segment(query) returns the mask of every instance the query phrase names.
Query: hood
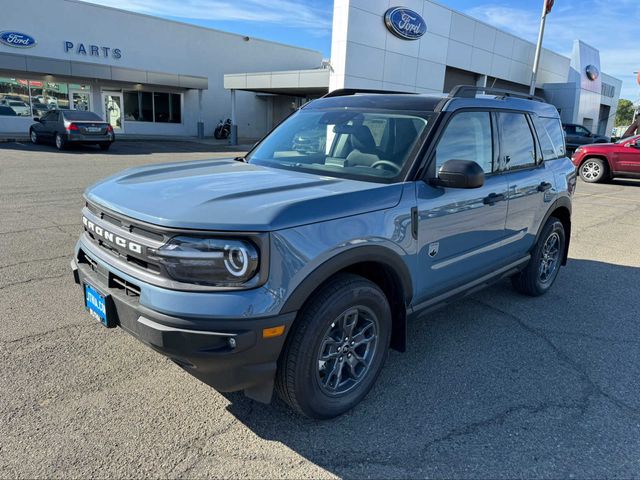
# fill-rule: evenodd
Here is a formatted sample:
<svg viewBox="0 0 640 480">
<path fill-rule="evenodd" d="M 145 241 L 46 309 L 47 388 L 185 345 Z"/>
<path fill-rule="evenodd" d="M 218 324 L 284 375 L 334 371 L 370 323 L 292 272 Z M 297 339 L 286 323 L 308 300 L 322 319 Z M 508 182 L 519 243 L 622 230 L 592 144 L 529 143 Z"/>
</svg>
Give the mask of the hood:
<svg viewBox="0 0 640 480">
<path fill-rule="evenodd" d="M 392 207 L 400 201 L 402 184 L 383 184 L 337 178 L 252 165 L 228 159 L 220 160 L 212 160 L 162 164 L 130 169 L 103 180 L 88 189 L 85 194 L 88 200 L 129 217 L 160 226 L 191 229 L 230 231 L 269 231 L 359 214 Z"/>
</svg>

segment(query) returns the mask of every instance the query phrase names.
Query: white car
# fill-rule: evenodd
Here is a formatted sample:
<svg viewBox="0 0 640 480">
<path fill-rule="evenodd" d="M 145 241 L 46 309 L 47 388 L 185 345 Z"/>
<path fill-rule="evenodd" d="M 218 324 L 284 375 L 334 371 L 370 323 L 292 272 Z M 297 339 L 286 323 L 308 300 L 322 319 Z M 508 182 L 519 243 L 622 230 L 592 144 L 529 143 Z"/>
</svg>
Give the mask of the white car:
<svg viewBox="0 0 640 480">
<path fill-rule="evenodd" d="M 16 115 L 21 116 L 30 116 L 30 111 L 29 106 L 25 103 L 21 101 L 13 100 L 5 100 L 0 101 L 0 104 L 9 107 L 15 111 Z"/>
</svg>

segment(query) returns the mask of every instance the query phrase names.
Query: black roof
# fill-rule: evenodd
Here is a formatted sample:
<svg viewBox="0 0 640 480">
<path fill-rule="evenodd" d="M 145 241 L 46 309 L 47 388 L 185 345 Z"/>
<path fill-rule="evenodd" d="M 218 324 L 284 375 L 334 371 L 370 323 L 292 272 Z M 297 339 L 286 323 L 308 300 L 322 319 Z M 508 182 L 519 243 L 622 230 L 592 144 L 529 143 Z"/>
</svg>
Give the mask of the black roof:
<svg viewBox="0 0 640 480">
<path fill-rule="evenodd" d="M 367 93 L 344 96 L 326 97 L 315 100 L 305 105 L 305 109 L 355 108 L 387 109 L 392 110 L 425 111 L 434 111 L 439 102 L 446 98 L 447 96 L 406 94 L 371 94 Z"/>
<path fill-rule="evenodd" d="M 353 108 L 384 109 L 402 111 L 420 111 L 424 112 L 443 111 L 452 111 L 464 108 L 506 109 L 531 112 L 543 117 L 559 118 L 559 114 L 554 106 L 536 97 L 530 97 L 516 92 L 500 91 L 493 89 L 482 89 L 471 87 L 456 87 L 451 95 L 441 94 L 419 94 L 348 89 L 332 92 L 326 96 L 306 104 L 303 108 L 310 109 Z"/>
</svg>

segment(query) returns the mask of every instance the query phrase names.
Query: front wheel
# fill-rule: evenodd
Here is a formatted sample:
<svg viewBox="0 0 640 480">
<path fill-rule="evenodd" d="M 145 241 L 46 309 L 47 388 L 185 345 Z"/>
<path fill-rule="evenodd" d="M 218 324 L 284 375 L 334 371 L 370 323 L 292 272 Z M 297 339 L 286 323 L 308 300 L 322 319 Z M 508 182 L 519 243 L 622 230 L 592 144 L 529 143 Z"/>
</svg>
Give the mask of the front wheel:
<svg viewBox="0 0 640 480">
<path fill-rule="evenodd" d="M 386 360 L 391 335 L 391 311 L 386 297 L 377 285 L 359 276 L 350 274 L 340 274 L 329 281 L 301 311 L 292 328 L 278 363 L 276 388 L 281 398 L 299 413 L 315 419 L 327 419 L 343 414 L 361 401 L 373 386 Z"/>
<path fill-rule="evenodd" d="M 32 129 L 30 131 L 30 139 L 33 144 L 37 144 L 39 143 L 39 139 L 36 131 Z"/>
<path fill-rule="evenodd" d="M 530 262 L 524 270 L 512 278 L 512 283 L 517 292 L 532 296 L 539 296 L 547 292 L 553 284 L 559 272 L 563 259 L 566 242 L 565 232 L 563 224 L 556 217 L 549 217 L 532 253 Z"/>
<path fill-rule="evenodd" d="M 608 175 L 608 168 L 603 160 L 596 158 L 587 158 L 582 164 L 579 169 L 579 174 L 582 180 L 588 183 L 595 183 L 603 181 Z"/>
</svg>

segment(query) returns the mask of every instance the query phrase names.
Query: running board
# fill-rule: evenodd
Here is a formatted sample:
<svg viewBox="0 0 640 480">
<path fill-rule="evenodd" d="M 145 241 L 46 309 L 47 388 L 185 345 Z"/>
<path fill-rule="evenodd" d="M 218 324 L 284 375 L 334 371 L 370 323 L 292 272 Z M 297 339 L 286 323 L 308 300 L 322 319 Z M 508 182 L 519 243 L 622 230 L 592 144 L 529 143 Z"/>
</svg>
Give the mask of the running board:
<svg viewBox="0 0 640 480">
<path fill-rule="evenodd" d="M 407 309 L 407 314 L 412 319 L 434 310 L 457 299 L 462 298 L 478 291 L 494 283 L 519 272 L 524 268 L 531 258 L 531 255 L 527 255 L 519 260 L 461 286 L 455 288 L 449 291 L 427 300 L 417 305 Z"/>
</svg>

